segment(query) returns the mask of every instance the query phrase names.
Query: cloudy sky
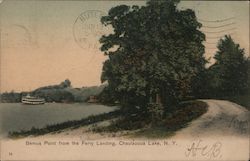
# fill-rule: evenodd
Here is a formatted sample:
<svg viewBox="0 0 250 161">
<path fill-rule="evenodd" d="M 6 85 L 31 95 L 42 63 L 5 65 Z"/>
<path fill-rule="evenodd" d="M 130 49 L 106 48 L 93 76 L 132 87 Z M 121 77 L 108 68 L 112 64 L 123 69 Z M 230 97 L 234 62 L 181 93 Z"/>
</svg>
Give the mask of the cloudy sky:
<svg viewBox="0 0 250 161">
<path fill-rule="evenodd" d="M 100 24 L 99 20 L 101 16 L 106 14 L 110 8 L 120 4 L 135 5 L 144 5 L 146 1 L 66 1 L 41 1 L 43 0 L 9 1 L 5 0 L 0 5 L 0 16 L 1 37 L 0 60 L 0 92 L 11 91 L 25 91 L 34 89 L 41 86 L 57 84 L 66 79 L 70 79 L 74 87 L 101 85 L 100 79 L 102 64 L 105 59 L 103 55 L 98 49 L 100 45 L 98 42 L 99 37 L 103 34 L 110 32 L 110 28 L 105 28 Z M 194 9 L 200 22 L 202 22 L 204 27 L 201 30 L 205 32 L 207 37 L 206 46 L 206 56 L 211 58 L 216 50 L 216 44 L 219 38 L 226 34 L 231 34 L 234 39 L 245 49 L 247 54 L 249 54 L 249 2 L 245 1 L 238 2 L 226 1 L 221 2 L 217 1 L 185 1 L 180 3 L 179 8 L 181 9 L 190 8 Z"/>
</svg>

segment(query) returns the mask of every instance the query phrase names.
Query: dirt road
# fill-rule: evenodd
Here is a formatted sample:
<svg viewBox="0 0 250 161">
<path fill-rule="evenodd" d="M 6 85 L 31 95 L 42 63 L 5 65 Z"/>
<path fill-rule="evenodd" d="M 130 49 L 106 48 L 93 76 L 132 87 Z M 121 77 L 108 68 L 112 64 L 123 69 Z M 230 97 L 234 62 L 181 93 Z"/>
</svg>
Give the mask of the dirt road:
<svg viewBox="0 0 250 161">
<path fill-rule="evenodd" d="M 206 113 L 199 118 L 191 122 L 188 126 L 188 127 L 181 130 L 176 133 L 175 138 L 179 138 L 184 137 L 184 138 L 191 137 L 209 137 L 226 136 L 245 137 L 249 137 L 249 129 L 250 123 L 249 121 L 250 117 L 250 113 L 248 110 L 241 106 L 231 102 L 222 100 L 201 100 L 208 104 L 208 109 L 207 113 Z"/>
</svg>

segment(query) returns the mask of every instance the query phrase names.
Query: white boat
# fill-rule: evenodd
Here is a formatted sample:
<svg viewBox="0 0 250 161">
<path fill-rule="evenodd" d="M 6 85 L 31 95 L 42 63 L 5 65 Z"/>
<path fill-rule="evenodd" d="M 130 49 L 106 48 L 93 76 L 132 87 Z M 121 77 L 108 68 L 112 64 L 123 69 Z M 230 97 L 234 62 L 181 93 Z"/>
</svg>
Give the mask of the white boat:
<svg viewBox="0 0 250 161">
<path fill-rule="evenodd" d="M 36 105 L 43 104 L 45 103 L 45 99 L 44 98 L 40 98 L 28 95 L 27 96 L 23 96 L 21 102 L 24 104 Z"/>
</svg>

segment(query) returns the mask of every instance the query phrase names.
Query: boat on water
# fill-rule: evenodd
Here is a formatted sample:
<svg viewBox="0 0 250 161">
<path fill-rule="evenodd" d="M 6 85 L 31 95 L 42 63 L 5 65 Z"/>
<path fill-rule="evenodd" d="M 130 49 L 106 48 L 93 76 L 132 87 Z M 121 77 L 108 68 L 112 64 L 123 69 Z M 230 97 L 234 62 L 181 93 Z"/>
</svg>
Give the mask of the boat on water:
<svg viewBox="0 0 250 161">
<path fill-rule="evenodd" d="M 40 98 L 28 95 L 27 96 L 23 96 L 21 101 L 23 104 L 36 105 L 44 104 L 45 103 L 45 99 L 44 98 Z"/>
</svg>

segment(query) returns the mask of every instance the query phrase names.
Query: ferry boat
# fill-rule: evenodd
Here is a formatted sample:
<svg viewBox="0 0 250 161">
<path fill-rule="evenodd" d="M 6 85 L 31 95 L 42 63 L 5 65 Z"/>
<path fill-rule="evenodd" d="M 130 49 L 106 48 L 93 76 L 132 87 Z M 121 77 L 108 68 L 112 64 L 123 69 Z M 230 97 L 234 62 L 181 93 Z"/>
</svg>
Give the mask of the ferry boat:
<svg viewBox="0 0 250 161">
<path fill-rule="evenodd" d="M 43 104 L 45 103 L 45 99 L 44 98 L 40 98 L 28 95 L 27 96 L 23 96 L 21 102 L 24 104 L 36 105 Z"/>
</svg>

